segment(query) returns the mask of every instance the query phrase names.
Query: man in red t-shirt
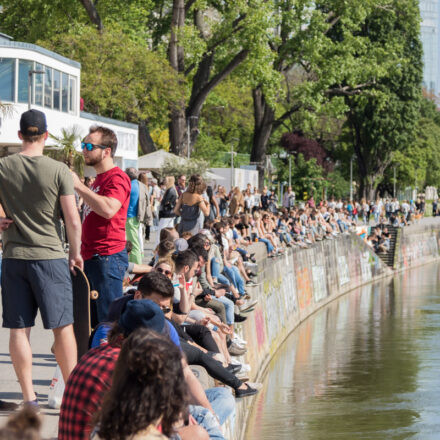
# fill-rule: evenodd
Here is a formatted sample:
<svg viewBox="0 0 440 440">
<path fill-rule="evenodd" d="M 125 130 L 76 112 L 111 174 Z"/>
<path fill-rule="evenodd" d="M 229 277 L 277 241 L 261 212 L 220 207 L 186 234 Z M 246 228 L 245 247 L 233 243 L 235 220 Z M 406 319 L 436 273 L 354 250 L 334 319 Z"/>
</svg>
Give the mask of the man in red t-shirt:
<svg viewBox="0 0 440 440">
<path fill-rule="evenodd" d="M 99 296 L 96 302 L 96 310 L 92 309 L 92 326 L 105 320 L 110 303 L 122 294 L 123 277 L 128 266 L 128 257 L 125 249 L 126 241 L 125 227 L 131 187 L 130 179 L 119 167 L 115 166 L 113 159 L 117 145 L 117 139 L 115 133 L 106 127 L 98 126 L 91 126 L 89 133 L 81 144 L 86 165 L 93 166 L 97 174 L 95 181 L 90 189 L 81 182 L 78 176 L 74 175 L 74 188 L 84 201 L 81 253 L 84 260 L 84 270 L 89 280 L 92 289 L 99 291 Z"/>
</svg>

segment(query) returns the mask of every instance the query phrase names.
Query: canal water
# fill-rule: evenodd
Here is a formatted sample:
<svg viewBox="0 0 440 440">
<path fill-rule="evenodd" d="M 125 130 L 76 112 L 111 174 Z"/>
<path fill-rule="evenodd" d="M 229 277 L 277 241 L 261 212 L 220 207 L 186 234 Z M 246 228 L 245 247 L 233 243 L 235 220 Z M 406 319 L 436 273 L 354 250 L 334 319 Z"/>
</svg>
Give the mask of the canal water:
<svg viewBox="0 0 440 440">
<path fill-rule="evenodd" d="M 269 366 L 263 388 L 254 403 L 245 439 L 310 440 L 370 440 L 413 439 L 428 440 L 440 438 L 440 264 L 431 264 L 399 274 L 392 279 L 357 289 L 319 311 L 303 323 L 285 342 Z"/>
</svg>

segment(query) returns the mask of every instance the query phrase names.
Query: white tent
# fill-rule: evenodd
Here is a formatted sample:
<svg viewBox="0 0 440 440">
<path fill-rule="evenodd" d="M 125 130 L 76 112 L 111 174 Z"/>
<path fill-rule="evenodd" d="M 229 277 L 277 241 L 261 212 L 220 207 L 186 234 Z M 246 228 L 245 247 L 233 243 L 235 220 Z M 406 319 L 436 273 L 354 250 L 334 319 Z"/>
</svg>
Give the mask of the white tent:
<svg viewBox="0 0 440 440">
<path fill-rule="evenodd" d="M 185 163 L 186 159 L 175 155 L 164 150 L 157 150 L 157 151 L 138 157 L 138 170 L 149 170 L 158 172 L 163 166 L 167 160 L 174 160 L 181 164 Z"/>
<path fill-rule="evenodd" d="M 213 181 L 217 182 L 218 181 L 224 180 L 226 179 L 222 176 L 214 173 L 209 170 L 207 170 L 204 175 L 205 180 L 209 182 Z"/>
</svg>

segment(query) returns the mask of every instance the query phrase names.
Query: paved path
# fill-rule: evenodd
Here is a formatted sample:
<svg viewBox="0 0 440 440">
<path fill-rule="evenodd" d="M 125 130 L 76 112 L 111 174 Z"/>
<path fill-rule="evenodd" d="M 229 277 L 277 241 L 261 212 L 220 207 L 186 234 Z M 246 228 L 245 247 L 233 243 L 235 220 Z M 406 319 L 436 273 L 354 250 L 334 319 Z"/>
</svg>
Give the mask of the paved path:
<svg viewBox="0 0 440 440">
<path fill-rule="evenodd" d="M 36 325 L 31 332 L 31 343 L 33 351 L 33 381 L 35 390 L 42 405 L 42 413 L 44 418 L 42 435 L 46 439 L 53 439 L 57 437 L 57 431 L 59 411 L 47 408 L 48 391 L 56 366 L 56 361 L 50 350 L 53 340 L 53 335 L 51 331 L 44 330 L 41 320 L 38 314 Z M 21 390 L 14 371 L 9 354 L 8 341 L 9 343 L 9 330 L 0 328 L 0 399 L 20 403 L 22 399 Z M 145 245 L 146 262 L 150 260 L 155 241 L 155 235 L 154 231 L 151 235 L 152 240 Z M 9 414 L 0 412 L 0 427 L 4 424 Z M 0 302 L 0 312 L 2 312 L 1 301 Z"/>
</svg>

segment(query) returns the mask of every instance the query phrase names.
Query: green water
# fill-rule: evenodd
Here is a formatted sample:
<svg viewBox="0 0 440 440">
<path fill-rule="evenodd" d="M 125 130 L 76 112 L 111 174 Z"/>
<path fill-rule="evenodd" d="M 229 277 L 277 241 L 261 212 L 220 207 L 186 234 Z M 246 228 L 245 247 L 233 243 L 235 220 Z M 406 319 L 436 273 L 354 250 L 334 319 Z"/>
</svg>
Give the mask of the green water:
<svg viewBox="0 0 440 440">
<path fill-rule="evenodd" d="M 290 336 L 271 363 L 264 384 L 254 404 L 245 439 L 358 440 L 418 439 L 423 440 L 440 439 L 440 264 L 432 264 L 398 275 L 394 279 L 364 287 L 350 293 L 322 310 L 305 322 Z"/>
</svg>

